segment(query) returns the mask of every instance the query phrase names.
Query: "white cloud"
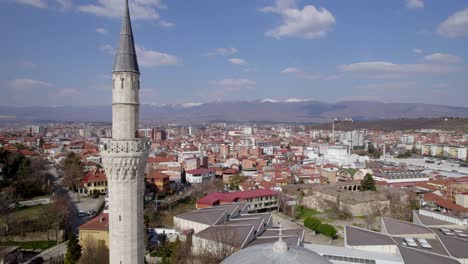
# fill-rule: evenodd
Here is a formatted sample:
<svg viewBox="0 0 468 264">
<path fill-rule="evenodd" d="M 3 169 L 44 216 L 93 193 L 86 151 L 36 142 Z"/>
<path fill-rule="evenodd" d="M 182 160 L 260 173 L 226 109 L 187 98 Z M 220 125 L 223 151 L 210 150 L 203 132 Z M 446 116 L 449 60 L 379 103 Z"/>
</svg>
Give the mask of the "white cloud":
<svg viewBox="0 0 468 264">
<path fill-rule="evenodd" d="M 329 80 L 333 80 L 339 78 L 339 76 L 337 75 L 324 76 L 319 74 L 312 74 L 304 72 L 303 70 L 295 67 L 287 67 L 280 72 L 283 74 L 288 75 L 292 75 L 298 78 L 304 79 L 308 79 L 312 80 L 316 79 Z"/>
<path fill-rule="evenodd" d="M 158 24 L 162 26 L 168 28 L 166 27 L 171 27 L 175 26 L 175 24 L 171 22 L 165 21 L 160 21 Z"/>
<path fill-rule="evenodd" d="M 145 49 L 144 47 L 136 45 L 136 50 L 139 64 L 142 66 L 147 67 L 153 67 L 165 65 L 175 65 L 180 63 L 180 59 L 176 56 L 170 54 L 164 53 L 158 51 Z"/>
<path fill-rule="evenodd" d="M 228 62 L 235 65 L 246 65 L 247 63 L 244 59 L 238 58 L 232 58 L 228 59 Z"/>
<path fill-rule="evenodd" d="M 15 0 L 15 2 L 20 4 L 29 5 L 38 8 L 47 8 L 48 6 L 47 2 L 43 0 Z"/>
<path fill-rule="evenodd" d="M 43 9 L 48 8 L 64 11 L 64 10 L 68 10 L 72 8 L 73 4 L 72 0 L 14 0 L 14 2 L 21 4 L 28 5 L 34 7 Z"/>
<path fill-rule="evenodd" d="M 418 49 L 417 48 L 413 49 L 413 52 L 417 54 L 422 54 L 424 51 L 422 49 Z"/>
<path fill-rule="evenodd" d="M 107 44 L 102 44 L 104 45 L 100 45 L 99 49 L 106 52 L 111 55 L 114 55 L 115 54 L 115 50 L 111 45 Z"/>
<path fill-rule="evenodd" d="M 468 7 L 463 10 L 455 13 L 449 17 L 444 21 L 440 24 L 438 25 L 437 32 L 439 34 L 446 37 L 453 38 L 468 35 Z"/>
<path fill-rule="evenodd" d="M 73 6 L 73 1 L 71 0 L 55 0 L 59 5 L 59 9 L 63 11 L 68 10 L 70 10 Z"/>
<path fill-rule="evenodd" d="M 123 1 L 119 0 L 97 0 L 98 4 L 94 4 L 82 5 L 78 6 L 78 10 L 82 12 L 89 13 L 99 16 L 108 17 L 121 17 L 123 13 L 124 6 Z M 129 2 L 131 13 L 132 19 L 151 20 L 158 20 L 160 16 L 157 9 L 165 8 L 161 0 L 134 0 Z"/>
<path fill-rule="evenodd" d="M 180 64 L 180 59 L 176 56 L 170 54 L 164 53 L 158 51 L 146 49 L 144 46 L 135 45 L 136 52 L 139 65 L 145 67 L 155 67 L 165 65 L 173 65 Z M 111 55 L 115 55 L 115 50 L 112 46 L 108 44 L 104 44 L 99 47 L 102 51 L 106 52 Z"/>
<path fill-rule="evenodd" d="M 212 84 L 222 86 L 229 89 L 230 88 L 233 90 L 237 90 L 243 88 L 253 88 L 256 84 L 256 82 L 252 80 L 243 78 L 226 78 L 226 79 L 211 81 Z"/>
<path fill-rule="evenodd" d="M 405 0 L 405 6 L 408 8 L 413 8 L 411 9 L 420 8 L 424 8 L 424 4 L 423 0 Z"/>
<path fill-rule="evenodd" d="M 100 34 L 104 35 L 108 34 L 108 30 L 104 28 L 96 28 L 96 32 Z"/>
<path fill-rule="evenodd" d="M 282 24 L 274 29 L 270 30 L 265 33 L 268 36 L 278 39 L 282 37 L 296 37 L 310 39 L 320 38 L 326 35 L 336 23 L 335 17 L 327 9 L 323 8 L 318 9 L 312 5 L 307 5 L 302 9 L 297 8 L 294 0 L 276 0 L 276 6 L 268 6 L 261 9 L 262 12 L 279 14 L 282 18 Z"/>
<path fill-rule="evenodd" d="M 221 56 L 232 55 L 238 52 L 239 51 L 235 48 L 231 48 L 233 47 L 229 48 L 218 48 L 211 52 L 206 53 L 203 55 L 208 56 L 214 56 L 219 55 Z"/>
<path fill-rule="evenodd" d="M 339 71 L 350 73 L 367 74 L 371 74 L 377 77 L 391 77 L 396 75 L 407 74 L 431 74 L 446 73 L 451 72 L 457 70 L 454 67 L 446 65 L 424 64 L 397 64 L 389 62 L 381 61 L 372 61 L 368 62 L 361 62 L 336 66 Z"/>
<path fill-rule="evenodd" d="M 28 90 L 36 88 L 49 88 L 54 86 L 53 84 L 48 82 L 26 78 L 18 78 L 8 81 L 8 83 L 7 83 L 9 87 L 18 90 Z"/>
<path fill-rule="evenodd" d="M 424 57 L 425 60 L 430 62 L 437 63 L 450 64 L 457 63 L 461 61 L 461 58 L 457 56 L 449 54 L 439 53 L 434 53 Z"/>
<path fill-rule="evenodd" d="M 296 73 L 300 72 L 300 70 L 294 67 L 287 67 L 289 68 L 285 68 L 282 72 L 281 70 L 281 73 L 286 74 L 292 73 Z"/>
</svg>

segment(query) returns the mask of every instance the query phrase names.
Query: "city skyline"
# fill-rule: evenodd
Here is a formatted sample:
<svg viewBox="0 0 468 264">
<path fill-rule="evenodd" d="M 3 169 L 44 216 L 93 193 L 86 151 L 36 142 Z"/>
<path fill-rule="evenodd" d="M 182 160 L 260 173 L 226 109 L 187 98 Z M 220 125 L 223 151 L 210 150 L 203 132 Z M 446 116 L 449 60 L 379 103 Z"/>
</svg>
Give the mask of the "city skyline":
<svg viewBox="0 0 468 264">
<path fill-rule="evenodd" d="M 465 43 L 468 32 L 468 3 L 462 1 L 446 3 L 425 0 L 399 1 L 375 1 L 357 2 L 280 0 L 272 1 L 215 1 L 193 2 L 152 0 L 148 1 L 129 1 L 135 16 L 134 28 L 137 53 L 143 76 L 141 83 L 141 103 L 162 104 L 193 102 L 248 100 L 269 98 L 280 100 L 291 98 L 313 99 L 330 102 L 345 100 L 366 100 L 392 102 L 417 102 L 464 106 L 468 106 L 464 99 L 468 94 L 464 86 L 468 77 L 465 59 L 468 53 Z M 10 26 L 0 53 L 3 59 L 0 66 L 4 73 L 0 79 L 1 97 L 0 105 L 105 105 L 110 103 L 111 79 L 107 66 L 112 63 L 117 34 L 120 30 L 118 20 L 122 13 L 113 0 L 81 3 L 71 1 L 17 0 L 2 3 L 0 21 Z"/>
</svg>

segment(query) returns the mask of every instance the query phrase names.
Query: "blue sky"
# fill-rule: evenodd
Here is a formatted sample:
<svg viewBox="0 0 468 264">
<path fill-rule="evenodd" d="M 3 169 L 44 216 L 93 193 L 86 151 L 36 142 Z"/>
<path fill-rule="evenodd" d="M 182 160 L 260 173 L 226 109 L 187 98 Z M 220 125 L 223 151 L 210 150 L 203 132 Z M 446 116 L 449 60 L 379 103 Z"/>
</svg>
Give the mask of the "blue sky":
<svg viewBox="0 0 468 264">
<path fill-rule="evenodd" d="M 386 102 L 417 102 L 464 106 L 468 106 L 468 1 L 464 0 L 317 0 L 130 0 L 130 8 L 141 73 L 141 99 L 143 103 L 166 104 L 223 100 L 251 100 L 269 98 L 282 101 L 289 98 L 312 99 L 330 102 L 345 100 L 376 100 Z M 0 42 L 0 105 L 98 105 L 111 104 L 111 70 L 120 28 L 124 0 L 5 0 L 0 2 L 0 23 L 5 27 Z"/>
</svg>

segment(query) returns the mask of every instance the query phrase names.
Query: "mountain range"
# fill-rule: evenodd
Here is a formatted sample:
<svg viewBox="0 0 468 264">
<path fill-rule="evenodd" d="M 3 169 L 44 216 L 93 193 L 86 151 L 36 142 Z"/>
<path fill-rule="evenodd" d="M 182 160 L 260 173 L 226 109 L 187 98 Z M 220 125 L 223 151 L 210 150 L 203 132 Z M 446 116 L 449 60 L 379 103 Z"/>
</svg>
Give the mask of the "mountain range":
<svg viewBox="0 0 468 264">
<path fill-rule="evenodd" d="M 204 103 L 188 103 L 176 105 L 158 105 L 142 104 L 140 108 L 140 118 L 144 121 L 169 122 L 213 122 L 217 121 L 228 122 L 282 122 L 315 123 L 329 122 L 334 119 L 373 120 L 408 118 L 468 117 L 468 107 L 462 107 L 415 103 L 388 103 L 369 101 L 344 101 L 333 103 L 301 99 L 288 99 L 284 101 L 269 99 L 251 101 L 219 101 Z M 96 122 L 111 122 L 111 105 L 107 106 L 29 106 L 25 107 L 13 106 L 0 106 L 0 120 L 38 121 L 43 120 L 51 121 Z"/>
</svg>

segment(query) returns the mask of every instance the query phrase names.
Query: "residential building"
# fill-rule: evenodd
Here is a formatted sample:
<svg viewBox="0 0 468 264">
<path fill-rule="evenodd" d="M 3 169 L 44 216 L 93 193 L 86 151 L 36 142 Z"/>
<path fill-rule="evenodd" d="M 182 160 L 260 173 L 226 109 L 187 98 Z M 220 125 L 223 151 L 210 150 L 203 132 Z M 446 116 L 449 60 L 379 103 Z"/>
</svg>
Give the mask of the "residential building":
<svg viewBox="0 0 468 264">
<path fill-rule="evenodd" d="M 79 242 L 81 246 L 85 246 L 88 239 L 97 243 L 104 243 L 109 248 L 109 218 L 107 213 L 102 213 L 87 222 L 78 227 L 79 233 Z"/>
<path fill-rule="evenodd" d="M 202 169 L 187 170 L 186 173 L 186 181 L 192 184 L 211 183 L 214 179 L 216 170 L 209 168 L 211 169 L 200 168 Z"/>
<path fill-rule="evenodd" d="M 103 193 L 101 194 L 107 193 L 108 187 L 108 183 L 106 175 L 104 171 L 100 169 L 96 170 L 94 170 L 89 172 L 84 176 L 83 181 L 84 192 L 88 194 L 92 194 L 96 192 L 99 193 Z"/>
<path fill-rule="evenodd" d="M 158 193 L 169 193 L 170 191 L 170 175 L 167 174 L 156 170 L 151 173 L 146 175 L 146 181 L 151 184 L 155 186 Z"/>
<path fill-rule="evenodd" d="M 217 192 L 211 193 L 202 198 L 198 200 L 196 204 L 197 208 L 205 208 L 213 206 L 236 202 L 246 202 L 248 205 L 248 212 L 262 212 L 276 210 L 278 206 L 277 196 L 277 192 L 269 189 L 254 189 L 256 190 L 251 190 L 232 192 Z"/>
</svg>

